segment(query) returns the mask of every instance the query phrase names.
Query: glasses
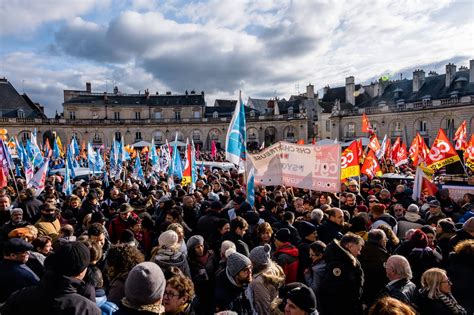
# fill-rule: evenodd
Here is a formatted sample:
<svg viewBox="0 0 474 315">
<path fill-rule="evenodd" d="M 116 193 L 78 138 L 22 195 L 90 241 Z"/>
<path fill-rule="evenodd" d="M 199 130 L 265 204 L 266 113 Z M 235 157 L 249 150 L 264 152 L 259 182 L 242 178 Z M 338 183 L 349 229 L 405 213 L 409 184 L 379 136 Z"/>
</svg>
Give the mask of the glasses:
<svg viewBox="0 0 474 315">
<path fill-rule="evenodd" d="M 450 279 L 446 279 L 446 280 L 440 282 L 443 283 L 449 283 L 447 284 L 452 285 L 452 281 L 451 283 Z"/>
<path fill-rule="evenodd" d="M 177 297 L 179 297 L 179 294 L 174 294 L 174 293 L 169 291 L 165 291 L 163 295 L 164 296 L 166 296 L 170 298 Z"/>
</svg>

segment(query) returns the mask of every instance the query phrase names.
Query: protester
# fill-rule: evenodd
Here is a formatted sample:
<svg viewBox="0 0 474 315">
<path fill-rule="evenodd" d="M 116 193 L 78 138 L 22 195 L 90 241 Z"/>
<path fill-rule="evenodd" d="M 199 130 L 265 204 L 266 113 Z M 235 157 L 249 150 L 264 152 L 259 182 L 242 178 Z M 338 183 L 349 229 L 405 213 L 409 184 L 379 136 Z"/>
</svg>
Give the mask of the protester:
<svg viewBox="0 0 474 315">
<path fill-rule="evenodd" d="M 289 229 L 283 228 L 276 233 L 275 238 L 275 243 L 276 249 L 273 254 L 273 257 L 280 267 L 282 267 L 285 274 L 285 283 L 296 282 L 299 263 L 299 254 L 298 250 L 295 246 L 290 243 L 291 235 Z"/>
<path fill-rule="evenodd" d="M 381 290 L 380 295 L 383 296 L 389 296 L 397 299 L 409 305 L 415 303 L 416 285 L 410 281 L 412 278 L 412 273 L 410 265 L 408 261 L 405 257 L 398 255 L 393 255 L 388 258 L 385 264 L 385 269 L 386 275 L 390 282 Z"/>
</svg>

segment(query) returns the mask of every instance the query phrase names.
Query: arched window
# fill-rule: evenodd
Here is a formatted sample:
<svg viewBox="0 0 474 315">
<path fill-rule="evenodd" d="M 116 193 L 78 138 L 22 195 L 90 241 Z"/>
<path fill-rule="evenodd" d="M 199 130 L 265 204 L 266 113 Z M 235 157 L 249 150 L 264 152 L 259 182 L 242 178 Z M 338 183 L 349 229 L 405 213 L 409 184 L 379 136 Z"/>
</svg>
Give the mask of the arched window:
<svg viewBox="0 0 474 315">
<path fill-rule="evenodd" d="M 219 118 L 219 113 L 216 111 L 214 111 L 213 114 L 213 118 L 215 119 Z"/>
</svg>

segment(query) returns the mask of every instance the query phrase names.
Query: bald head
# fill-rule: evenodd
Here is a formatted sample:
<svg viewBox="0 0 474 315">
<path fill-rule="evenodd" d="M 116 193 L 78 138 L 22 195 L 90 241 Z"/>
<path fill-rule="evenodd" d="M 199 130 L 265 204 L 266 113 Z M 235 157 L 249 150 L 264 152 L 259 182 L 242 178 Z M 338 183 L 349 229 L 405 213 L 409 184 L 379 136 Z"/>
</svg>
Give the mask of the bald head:
<svg viewBox="0 0 474 315">
<path fill-rule="evenodd" d="M 412 279 L 412 273 L 410 265 L 407 259 L 400 255 L 393 255 L 388 258 L 386 265 L 386 272 L 387 276 L 391 281 L 399 279 Z"/>
<path fill-rule="evenodd" d="M 331 208 L 331 209 L 327 211 L 328 217 L 329 220 L 337 224 L 342 226 L 344 223 L 344 214 L 342 210 L 338 208 Z"/>
</svg>

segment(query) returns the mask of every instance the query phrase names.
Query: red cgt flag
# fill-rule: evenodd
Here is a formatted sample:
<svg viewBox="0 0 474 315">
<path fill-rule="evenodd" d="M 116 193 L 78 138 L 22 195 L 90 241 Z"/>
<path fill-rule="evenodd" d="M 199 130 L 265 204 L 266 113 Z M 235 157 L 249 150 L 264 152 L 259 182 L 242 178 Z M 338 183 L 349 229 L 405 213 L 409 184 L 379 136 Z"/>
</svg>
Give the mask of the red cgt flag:
<svg viewBox="0 0 474 315">
<path fill-rule="evenodd" d="M 463 122 L 458 128 L 453 139 L 453 140 L 457 141 L 455 143 L 455 150 L 465 150 L 467 146 L 467 137 L 466 120 L 463 121 Z"/>
<path fill-rule="evenodd" d="M 408 163 L 407 148 L 405 143 L 403 142 L 399 147 L 399 148 L 395 156 L 394 163 L 396 167 L 398 167 L 404 164 Z"/>
<path fill-rule="evenodd" d="M 371 179 L 377 176 L 381 176 L 382 174 L 379 163 L 376 158 L 375 153 L 374 151 L 370 150 L 366 158 L 362 167 L 361 172 L 363 174 L 365 174 Z"/>
<path fill-rule="evenodd" d="M 362 132 L 367 132 L 372 133 L 374 132 L 368 118 L 365 113 L 364 113 L 362 117 Z"/>
<path fill-rule="evenodd" d="M 474 171 L 474 133 L 471 137 L 469 142 L 464 153 L 465 165 L 473 171 Z"/>
<path fill-rule="evenodd" d="M 368 146 L 374 153 L 376 153 L 380 150 L 381 146 L 376 134 L 374 132 L 371 137 Z"/>
<path fill-rule="evenodd" d="M 437 136 L 435 140 L 427 157 L 427 167 L 435 171 L 447 165 L 460 161 L 460 159 L 457 153 L 445 134 L 444 130 L 440 128 Z"/>
<path fill-rule="evenodd" d="M 341 179 L 345 179 L 351 177 L 360 176 L 360 170 L 357 140 L 351 143 L 341 154 Z"/>
</svg>

